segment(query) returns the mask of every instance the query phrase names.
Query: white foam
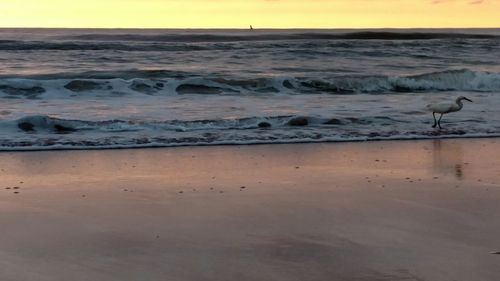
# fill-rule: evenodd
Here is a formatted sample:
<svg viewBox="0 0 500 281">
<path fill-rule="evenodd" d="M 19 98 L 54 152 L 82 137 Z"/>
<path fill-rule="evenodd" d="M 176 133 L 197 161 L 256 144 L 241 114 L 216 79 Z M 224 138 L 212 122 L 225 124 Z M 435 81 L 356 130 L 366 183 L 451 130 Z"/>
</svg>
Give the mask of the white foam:
<svg viewBox="0 0 500 281">
<path fill-rule="evenodd" d="M 453 70 L 419 75 L 387 77 L 381 76 L 352 76 L 328 78 L 318 78 L 312 79 L 281 76 L 255 79 L 234 79 L 202 77 L 172 78 L 155 79 L 137 78 L 127 80 L 119 78 L 107 79 L 61 79 L 43 80 L 12 78 L 8 79 L 0 79 L 0 96 L 11 98 L 65 99 L 70 98 L 79 99 L 91 97 L 112 97 L 153 95 L 154 96 L 171 96 L 185 93 L 178 89 L 182 86 L 189 89 L 186 93 L 191 94 L 247 95 L 277 94 L 302 94 L 306 91 L 312 93 L 376 93 L 423 92 L 454 91 L 500 92 L 500 73 L 481 72 L 466 70 Z M 71 83 L 82 84 L 86 83 L 91 85 L 72 85 Z"/>
<path fill-rule="evenodd" d="M 311 142 L 433 138 L 500 136 L 500 114 L 497 109 L 500 104 L 500 95 L 493 93 L 469 92 L 441 92 L 436 93 L 373 95 L 285 95 L 221 96 L 217 95 L 131 96 L 117 99 L 112 97 L 75 101 L 71 99 L 41 100 L 4 100 L 1 106 L 9 111 L 0 116 L 0 150 L 81 149 L 202 145 Z M 466 104 L 462 111 L 444 116 L 442 123 L 444 129 L 440 131 L 432 128 L 433 117 L 425 109 L 426 104 L 446 100 L 452 100 L 459 94 L 471 98 L 475 103 Z M 303 127 L 289 126 L 288 122 L 295 116 L 306 116 L 310 124 Z M 17 126 L 23 122 L 32 123 L 34 131 L 26 132 Z M 271 128 L 259 128 L 261 122 L 269 123 Z M 332 119 L 331 125 L 323 124 Z"/>
</svg>

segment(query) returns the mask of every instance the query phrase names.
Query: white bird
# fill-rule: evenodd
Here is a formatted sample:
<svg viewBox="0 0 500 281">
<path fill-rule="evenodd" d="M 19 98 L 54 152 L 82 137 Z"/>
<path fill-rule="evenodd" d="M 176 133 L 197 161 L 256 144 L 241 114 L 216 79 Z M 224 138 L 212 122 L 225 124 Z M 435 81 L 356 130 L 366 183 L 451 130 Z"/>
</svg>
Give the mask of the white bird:
<svg viewBox="0 0 500 281">
<path fill-rule="evenodd" d="M 427 109 L 431 111 L 433 114 L 434 119 L 434 123 L 432 127 L 434 128 L 438 125 L 441 130 L 441 127 L 440 122 L 444 114 L 446 114 L 452 112 L 460 111 L 463 107 L 462 99 L 471 102 L 473 101 L 463 96 L 459 96 L 456 100 L 455 103 L 451 102 L 432 104 L 427 105 Z M 437 113 L 441 114 L 438 121 L 437 119 L 436 121 L 436 116 L 434 115 Z"/>
</svg>

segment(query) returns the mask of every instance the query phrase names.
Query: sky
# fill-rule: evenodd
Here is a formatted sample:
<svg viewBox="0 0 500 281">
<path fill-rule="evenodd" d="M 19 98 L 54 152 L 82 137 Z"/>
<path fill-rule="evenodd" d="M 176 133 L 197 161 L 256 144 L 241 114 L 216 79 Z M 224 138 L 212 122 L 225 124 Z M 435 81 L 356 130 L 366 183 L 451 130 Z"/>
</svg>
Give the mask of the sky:
<svg viewBox="0 0 500 281">
<path fill-rule="evenodd" d="M 111 28 L 247 28 L 250 24 L 257 28 L 400 28 L 425 27 L 435 28 L 444 27 L 500 27 L 500 0 L 81 0 L 0 0 L 0 27 L 48 27 Z"/>
</svg>

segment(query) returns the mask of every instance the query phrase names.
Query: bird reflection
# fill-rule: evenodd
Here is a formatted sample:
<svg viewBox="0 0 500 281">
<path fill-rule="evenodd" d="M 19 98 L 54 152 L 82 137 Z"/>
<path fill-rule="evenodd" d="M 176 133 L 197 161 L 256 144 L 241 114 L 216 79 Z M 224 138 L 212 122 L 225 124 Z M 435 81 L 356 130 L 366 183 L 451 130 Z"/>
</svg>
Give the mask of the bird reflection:
<svg viewBox="0 0 500 281">
<path fill-rule="evenodd" d="M 449 175 L 453 175 L 459 180 L 463 180 L 465 175 L 464 171 L 463 162 L 463 153 L 462 144 L 449 141 L 438 140 L 433 141 L 433 166 L 434 172 L 441 174 Z"/>
</svg>

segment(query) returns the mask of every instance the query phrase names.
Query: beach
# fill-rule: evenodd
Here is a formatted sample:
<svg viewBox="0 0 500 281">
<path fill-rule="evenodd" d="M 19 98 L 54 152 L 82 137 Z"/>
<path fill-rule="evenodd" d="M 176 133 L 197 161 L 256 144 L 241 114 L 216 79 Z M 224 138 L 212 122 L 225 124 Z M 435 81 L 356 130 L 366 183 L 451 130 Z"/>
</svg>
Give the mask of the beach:
<svg viewBox="0 0 500 281">
<path fill-rule="evenodd" d="M 221 146 L 139 149 L 73 151 L 0 152 L 0 226 L 0 281 L 109 280 L 169 280 L 178 281 L 221 280 L 274 280 L 278 281 L 311 280 L 464 280 L 497 281 L 500 275 L 500 256 L 490 253 L 500 251 L 500 159 L 495 156 L 500 149 L 500 138 L 451 139 L 239 146 Z"/>
<path fill-rule="evenodd" d="M 88 24 L 58 28 L 0 28 L 0 281 L 409 281 L 500 281 L 500 113 L 500 28 L 409 28 L 377 28 L 371 25 L 352 29 L 295 26 L 304 12 L 312 16 L 311 3 L 304 1 L 305 10 L 293 17 L 295 24 L 266 28 L 261 21 L 264 10 L 245 9 L 245 14 L 256 13 L 258 20 L 231 27 L 198 26 L 146 28 L 140 24 L 128 26 L 94 26 L 92 19 L 102 14 L 93 4 L 74 10 L 76 3 L 54 6 L 46 11 L 67 11 L 50 19 L 59 24 L 69 14 L 72 24 L 88 10 Z M 428 9 L 458 15 L 451 6 L 478 15 L 473 10 L 490 5 L 484 11 L 495 11 L 493 1 L 428 1 Z M 113 5 L 112 12 L 125 20 L 119 9 L 126 6 L 135 13 L 131 20 L 152 16 L 143 9 L 151 4 L 164 20 L 168 1 L 130 1 Z M 23 15 L 35 24 L 40 5 L 20 5 Z M 267 5 L 284 5 L 283 14 L 300 1 L 259 1 Z M 393 13 L 407 23 L 411 9 Z M 8 27 L 22 16 L 13 12 L 7 17 Z M 206 7 L 234 7 L 223 1 Z M 193 5 L 170 0 L 183 10 Z M 348 16 L 359 23 L 370 21 L 371 15 L 359 19 Z M 213 9 L 211 20 L 222 16 Z M 330 8 L 325 3 L 319 5 L 324 12 Z M 341 18 L 322 12 L 334 21 Z"/>
</svg>

